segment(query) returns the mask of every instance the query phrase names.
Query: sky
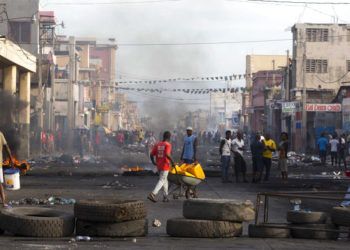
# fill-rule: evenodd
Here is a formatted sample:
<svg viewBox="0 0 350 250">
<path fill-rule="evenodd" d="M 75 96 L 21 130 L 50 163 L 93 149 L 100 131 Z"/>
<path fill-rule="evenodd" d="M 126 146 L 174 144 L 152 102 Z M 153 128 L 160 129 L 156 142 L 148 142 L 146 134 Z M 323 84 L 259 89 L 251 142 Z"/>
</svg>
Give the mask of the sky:
<svg viewBox="0 0 350 250">
<path fill-rule="evenodd" d="M 350 5 L 281 4 L 274 3 L 248 2 L 248 0 L 117 0 L 41 0 L 42 9 L 54 11 L 59 22 L 64 21 L 65 29 L 58 29 L 59 34 L 72 35 L 79 37 L 96 37 L 102 40 L 110 38 L 115 38 L 119 47 L 117 53 L 117 72 L 118 78 L 127 79 L 164 79 L 184 77 L 232 75 L 245 73 L 245 55 L 250 54 L 286 54 L 286 50 L 291 50 L 292 45 L 290 28 L 297 22 L 329 23 L 338 22 L 350 22 Z M 205 84 L 204 83 L 176 83 L 179 87 L 200 88 L 214 85 L 219 87 L 220 83 Z M 197 43 L 193 45 L 185 45 L 129 46 L 133 44 L 180 44 L 183 43 Z M 243 81 L 232 82 L 232 87 L 244 85 Z M 266 41 L 266 40 L 288 39 L 284 41 Z M 329 2 L 325 0 L 317 0 L 321 2 Z M 332 2 L 344 2 L 338 0 Z"/>
</svg>

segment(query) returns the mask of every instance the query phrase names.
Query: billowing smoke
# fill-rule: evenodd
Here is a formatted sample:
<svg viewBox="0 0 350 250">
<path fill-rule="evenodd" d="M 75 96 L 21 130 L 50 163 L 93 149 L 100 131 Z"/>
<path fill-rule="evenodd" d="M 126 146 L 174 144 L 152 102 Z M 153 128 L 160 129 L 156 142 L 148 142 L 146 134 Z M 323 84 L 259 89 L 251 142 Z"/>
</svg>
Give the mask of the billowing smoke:
<svg viewBox="0 0 350 250">
<path fill-rule="evenodd" d="M 16 121 L 19 118 L 15 115 L 20 113 L 18 112 L 25 107 L 25 103 L 19 100 L 19 98 L 15 96 L 9 94 L 8 92 L 0 90 L 0 130 L 4 135 L 12 151 L 16 154 L 19 147 L 20 140 L 19 135 L 18 127 Z"/>
</svg>

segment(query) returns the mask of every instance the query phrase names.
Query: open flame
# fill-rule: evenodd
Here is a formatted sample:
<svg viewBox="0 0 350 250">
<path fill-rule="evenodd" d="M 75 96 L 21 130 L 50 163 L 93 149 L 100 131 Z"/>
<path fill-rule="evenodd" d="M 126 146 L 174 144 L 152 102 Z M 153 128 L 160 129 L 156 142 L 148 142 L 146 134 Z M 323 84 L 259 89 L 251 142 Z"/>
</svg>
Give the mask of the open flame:
<svg viewBox="0 0 350 250">
<path fill-rule="evenodd" d="M 125 165 L 125 166 L 122 167 L 122 171 L 125 172 L 137 172 L 144 171 L 145 169 L 141 167 L 137 166 L 133 167 L 129 167 Z"/>
<path fill-rule="evenodd" d="M 20 170 L 22 174 L 26 174 L 26 173 L 30 168 L 30 166 L 28 162 L 24 160 L 19 160 L 14 156 L 12 157 L 13 167 L 18 169 Z M 11 168 L 10 160 L 8 157 L 3 163 L 3 168 Z"/>
</svg>

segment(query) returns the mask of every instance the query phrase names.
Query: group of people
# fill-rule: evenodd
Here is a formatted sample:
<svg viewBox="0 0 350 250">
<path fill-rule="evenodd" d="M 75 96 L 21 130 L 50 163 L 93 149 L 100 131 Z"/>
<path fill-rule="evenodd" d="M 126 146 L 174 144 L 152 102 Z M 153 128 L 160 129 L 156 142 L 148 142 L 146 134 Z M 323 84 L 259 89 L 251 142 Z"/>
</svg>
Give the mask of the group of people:
<svg viewBox="0 0 350 250">
<path fill-rule="evenodd" d="M 341 163 L 343 163 L 345 170 L 347 167 L 346 161 L 347 151 L 346 153 L 347 145 L 345 133 L 339 136 L 335 133 L 327 138 L 325 133 L 322 133 L 320 137 L 317 141 L 317 147 L 322 164 L 325 165 L 327 159 L 327 155 L 330 154 L 331 158 L 331 165 L 335 167 L 338 163 L 339 168 L 341 167 Z"/>
<path fill-rule="evenodd" d="M 276 145 L 275 141 L 271 139 L 268 133 L 263 136 L 259 133 L 257 133 L 250 144 L 250 147 L 252 155 L 252 169 L 253 177 L 252 182 L 257 183 L 263 181 L 269 181 L 272 162 L 272 157 L 274 152 L 278 151 L 279 158 L 278 165 L 281 171 L 282 180 L 287 180 L 288 178 L 287 158 L 288 146 L 288 134 L 284 132 L 281 133 L 280 144 Z M 247 167 L 244 152 L 246 150 L 245 141 L 241 132 L 237 132 L 235 137 L 229 129 L 225 134 L 225 138 L 221 139 L 219 150 L 221 158 L 222 182 L 225 183 L 232 182 L 229 178 L 228 174 L 231 163 L 231 156 L 233 156 L 234 162 L 232 165 L 235 173 L 236 182 L 240 182 L 240 175 L 242 178 L 243 182 L 247 183 L 248 181 L 246 177 Z M 265 175 L 263 179 L 263 173 L 265 170 Z"/>
</svg>

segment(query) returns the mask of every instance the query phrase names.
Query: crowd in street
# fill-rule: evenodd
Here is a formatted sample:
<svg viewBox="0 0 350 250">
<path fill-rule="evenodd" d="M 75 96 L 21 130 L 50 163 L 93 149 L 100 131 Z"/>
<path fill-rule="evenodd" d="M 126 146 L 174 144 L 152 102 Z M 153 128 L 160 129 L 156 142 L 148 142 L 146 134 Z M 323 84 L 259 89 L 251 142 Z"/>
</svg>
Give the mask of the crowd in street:
<svg viewBox="0 0 350 250">
<path fill-rule="evenodd" d="M 258 183 L 262 181 L 269 181 L 272 162 L 272 157 L 274 152 L 278 152 L 278 165 L 281 172 L 281 177 L 285 182 L 288 178 L 287 156 L 288 150 L 288 134 L 284 132 L 281 134 L 280 141 L 277 145 L 267 132 L 264 136 L 259 133 L 255 134 L 250 143 L 250 148 L 252 155 L 252 171 L 253 175 L 252 180 L 253 183 Z M 242 181 L 247 183 L 248 181 L 246 176 L 247 166 L 244 153 L 247 149 L 245 141 L 241 132 L 233 133 L 229 130 L 225 134 L 225 138 L 222 139 L 220 143 L 220 148 L 222 176 L 222 182 L 224 183 L 233 182 L 229 178 L 228 172 L 231 165 L 233 166 L 236 182 L 240 182 L 240 176 L 242 176 Z M 233 164 L 231 164 L 231 159 L 232 155 L 234 160 Z"/>
<path fill-rule="evenodd" d="M 320 137 L 317 141 L 317 149 L 319 153 L 320 158 L 323 165 L 326 165 L 327 160 L 327 156 L 330 155 L 331 161 L 331 165 L 334 166 L 338 165 L 339 169 L 341 166 L 342 163 L 343 165 L 345 170 L 347 169 L 346 158 L 347 154 L 349 153 L 350 155 L 350 135 L 346 136 L 345 134 L 342 134 L 338 136 L 337 133 L 326 135 L 326 133 L 322 133 Z"/>
</svg>

